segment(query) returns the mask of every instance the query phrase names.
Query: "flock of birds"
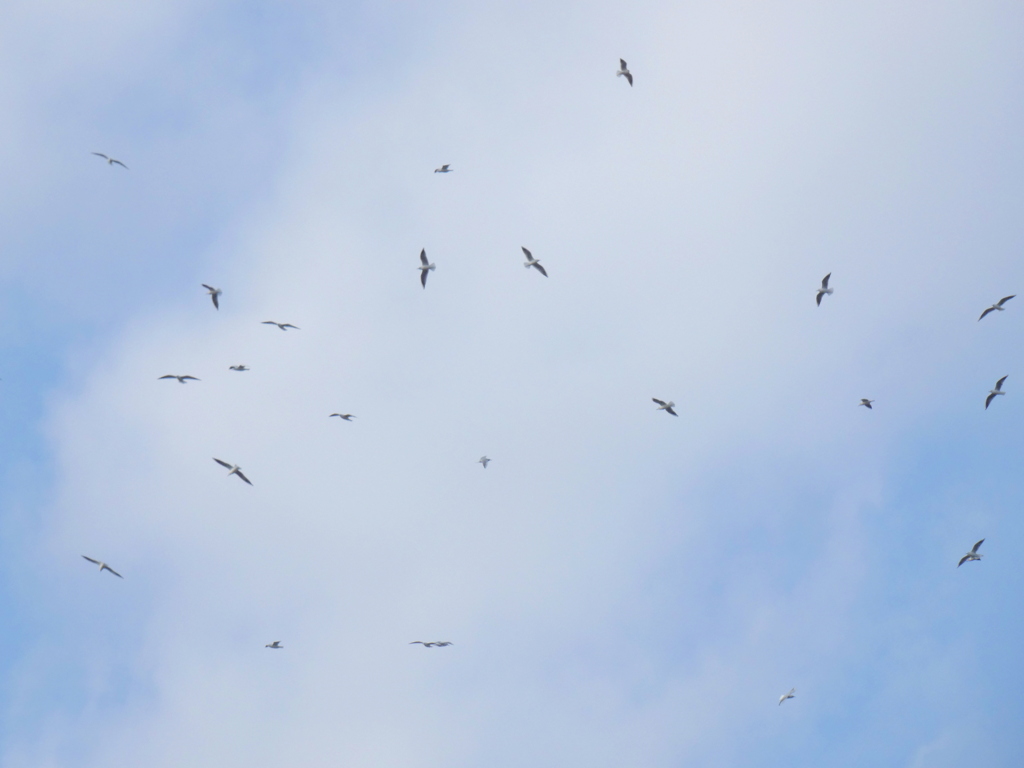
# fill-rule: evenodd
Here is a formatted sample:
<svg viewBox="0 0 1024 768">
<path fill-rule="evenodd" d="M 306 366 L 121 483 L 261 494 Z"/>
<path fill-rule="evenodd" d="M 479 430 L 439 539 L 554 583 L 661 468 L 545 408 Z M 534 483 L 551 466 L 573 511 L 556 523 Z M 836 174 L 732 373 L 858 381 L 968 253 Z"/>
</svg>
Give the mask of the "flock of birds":
<svg viewBox="0 0 1024 768">
<path fill-rule="evenodd" d="M 421 249 L 418 267 L 421 285 L 425 290 L 429 273 L 436 270 L 436 264 L 428 259 L 425 249 Z M 251 482 L 242 471 L 240 466 L 214 457 L 216 463 L 228 470 L 228 476 L 234 475 L 252 487 Z M 834 290 L 829 284 L 832 273 L 828 273 L 822 280 L 815 297 L 816 305 L 820 307 L 824 297 L 833 295 Z M 548 272 L 526 247 L 520 246 L 526 258 L 523 266 L 527 269 L 533 268 L 547 278 Z M 986 539 L 981 539 L 958 561 L 957 568 L 970 561 L 980 561 L 984 556 L 977 551 Z M 988 393 L 984 405 L 986 410 L 997 396 L 1006 395 L 1002 387 L 1008 376 L 1002 376 Z M 979 322 L 992 312 L 1005 312 L 1005 304 L 1016 296 L 1010 294 L 984 310 L 978 318 Z M 214 308 L 219 310 L 223 290 L 207 284 L 202 284 L 212 301 Z M 674 402 L 651 398 L 658 409 L 678 418 Z M 166 374 L 158 380 L 173 379 L 181 384 L 201 380 L 191 375 Z M 625 77 L 629 85 L 633 87 L 633 76 L 624 60 L 620 58 L 620 66 L 616 77 Z M 449 641 L 411 641 L 413 645 L 418 644 L 426 648 L 440 648 L 454 645 Z M 84 559 L 119 578 L 124 577 L 104 562 L 84 555 Z M 275 326 L 283 331 L 301 330 L 293 324 L 268 320 L 261 323 Z M 91 153 L 103 159 L 111 166 L 117 165 L 127 170 L 128 166 L 119 160 L 99 152 Z M 349 422 L 356 417 L 349 413 L 333 413 L 329 415 Z M 794 697 L 797 689 L 793 688 L 779 697 L 778 704 Z M 862 397 L 858 405 L 871 410 L 875 400 Z M 447 174 L 453 171 L 450 164 L 443 164 L 433 172 Z M 229 370 L 239 372 L 250 371 L 246 365 L 239 364 L 229 366 Z M 492 460 L 485 454 L 477 462 L 485 469 Z M 274 641 L 264 646 L 269 649 L 284 649 L 280 641 Z"/>
</svg>

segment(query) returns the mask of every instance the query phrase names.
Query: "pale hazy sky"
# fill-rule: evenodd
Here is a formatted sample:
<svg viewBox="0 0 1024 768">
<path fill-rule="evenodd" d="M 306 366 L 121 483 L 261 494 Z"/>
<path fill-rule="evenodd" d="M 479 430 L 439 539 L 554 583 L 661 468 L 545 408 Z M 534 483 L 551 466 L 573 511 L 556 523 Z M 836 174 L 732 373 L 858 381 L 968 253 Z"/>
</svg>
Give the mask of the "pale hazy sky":
<svg viewBox="0 0 1024 768">
<path fill-rule="evenodd" d="M 344 768 L 674 768 L 1017 765 L 1024 759 L 1021 488 L 1024 302 L 976 322 L 986 305 L 1023 289 L 1024 7 L 1013 2 L 709 2 L 330 3 L 7 1 L 0 25 L 0 526 L 4 566 L 0 573 L 0 767 L 340 766 Z M 416 270 L 420 247 L 438 264 L 423 291 Z M 210 457 L 241 463 L 254 487 L 229 477 Z M 956 569 L 957 559 L 983 536 L 985 560 Z M 520 245 L 532 249 L 551 277 L 523 269 Z M 814 290 L 829 271 L 836 292 L 816 308 Z M 985 393 L 1005 374 L 1007 394 L 984 411 Z M 97 573 L 80 555 L 105 559 L 126 578 Z M 652 396 L 676 401 L 679 419 L 656 411 Z M 615 77 L 619 56 L 628 60 L 636 86 Z M 408 646 L 410 640 L 453 640 L 445 650 Z M 156 378 L 173 372 L 202 378 L 185 386 Z M 132 170 L 106 166 L 92 150 L 122 158 Z M 199 283 L 224 289 L 218 313 Z M 287 333 L 259 323 L 272 319 L 301 327 Z"/>
</svg>

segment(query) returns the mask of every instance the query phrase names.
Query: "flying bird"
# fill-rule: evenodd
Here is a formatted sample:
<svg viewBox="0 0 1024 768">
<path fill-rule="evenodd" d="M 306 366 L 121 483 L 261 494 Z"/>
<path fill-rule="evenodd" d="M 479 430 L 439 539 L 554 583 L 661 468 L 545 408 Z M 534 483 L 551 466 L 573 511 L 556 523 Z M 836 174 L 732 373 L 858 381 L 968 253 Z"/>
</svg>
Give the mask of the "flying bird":
<svg viewBox="0 0 1024 768">
<path fill-rule="evenodd" d="M 434 263 L 430 263 L 425 253 L 425 249 L 421 249 L 420 259 L 421 264 L 418 268 L 421 272 L 421 283 L 424 289 L 426 287 L 427 277 L 429 271 L 435 270 L 436 266 Z"/>
<path fill-rule="evenodd" d="M 213 460 L 224 467 L 229 469 L 229 476 L 233 474 L 238 476 L 242 480 L 248 484 L 252 485 L 251 481 L 243 474 L 239 466 L 214 458 Z"/>
<path fill-rule="evenodd" d="M 167 375 L 159 377 L 158 376 L 158 380 L 169 379 L 176 379 L 179 383 L 184 384 L 190 380 L 199 381 L 201 380 L 197 378 L 189 375 Z"/>
<path fill-rule="evenodd" d="M 545 269 L 540 263 L 540 262 L 533 257 L 531 251 L 526 248 L 521 246 L 521 248 L 528 260 L 523 264 L 527 268 L 533 267 L 546 277 L 548 276 Z"/>
<path fill-rule="evenodd" d="M 283 649 L 283 647 L 280 643 L 280 641 L 273 641 L 272 643 L 265 645 L 265 648 L 278 649 Z"/>
<path fill-rule="evenodd" d="M 120 574 L 111 568 L 105 563 L 95 559 L 83 555 L 82 557 L 88 561 L 99 566 L 100 573 L 105 570 L 108 571 L 119 578 L 124 578 Z"/>
<path fill-rule="evenodd" d="M 435 173 L 448 173 L 452 171 L 449 164 L 445 164 L 440 167 L 434 170 Z"/>
<path fill-rule="evenodd" d="M 298 330 L 299 328 L 289 323 L 279 323 L 275 321 L 262 321 L 261 325 L 262 324 L 270 324 L 275 325 L 284 331 L 288 330 L 290 328 Z"/>
<path fill-rule="evenodd" d="M 1001 299 L 995 304 L 986 309 L 980 316 L 978 319 L 979 321 L 985 317 L 985 316 L 994 311 L 1004 311 L 1005 309 L 1004 304 L 1008 301 L 1015 297 L 1015 295 L 1010 295 Z"/>
<path fill-rule="evenodd" d="M 251 369 L 243 364 L 229 366 L 229 370 L 238 371 L 248 371 Z"/>
<path fill-rule="evenodd" d="M 482 464 L 484 469 L 486 469 L 488 464 L 491 460 L 490 458 L 485 455 L 479 459 L 477 463 L 481 463 Z"/>
<path fill-rule="evenodd" d="M 869 409 L 872 409 L 872 404 L 875 400 L 870 400 L 862 397 L 858 406 L 863 406 Z"/>
<path fill-rule="evenodd" d="M 679 416 L 673 409 L 675 405 L 673 401 L 666 402 L 656 398 L 651 399 L 659 406 L 657 410 L 665 410 L 670 414 L 674 416 Z"/>
<path fill-rule="evenodd" d="M 828 285 L 831 274 L 830 272 L 823 279 L 821 283 L 821 288 L 818 289 L 816 296 L 816 302 L 818 306 L 820 306 L 823 296 L 833 294 L 833 289 Z"/>
<path fill-rule="evenodd" d="M 420 644 L 427 648 L 434 647 L 445 647 L 453 644 L 452 642 L 446 641 L 438 641 L 428 642 L 418 641 L 414 641 L 408 644 Z"/>
<path fill-rule="evenodd" d="M 792 688 L 788 693 L 781 695 L 779 701 L 780 706 L 785 700 L 790 699 L 795 697 L 795 688 Z"/>
<path fill-rule="evenodd" d="M 997 381 L 994 389 L 989 392 L 985 402 L 985 409 L 987 409 L 994 398 L 1000 395 L 1005 395 L 1005 393 L 1002 389 L 1002 385 L 1009 376 L 1004 376 Z"/>
<path fill-rule="evenodd" d="M 620 58 L 620 70 L 616 73 L 617 77 L 624 76 L 632 88 L 633 82 L 633 77 L 628 68 L 625 60 Z"/>
<path fill-rule="evenodd" d="M 108 161 L 108 165 L 112 165 L 116 164 L 128 169 L 128 167 L 121 161 L 98 152 L 92 152 L 92 154 L 100 157 Z"/>
<path fill-rule="evenodd" d="M 206 284 L 200 284 L 206 289 L 212 300 L 214 307 L 219 310 L 219 297 L 223 292 L 219 289 Z"/>
<path fill-rule="evenodd" d="M 958 569 L 964 562 L 971 561 L 981 560 L 984 555 L 978 554 L 978 550 L 985 539 L 982 539 L 975 544 L 970 551 L 963 556 L 958 563 Z"/>
<path fill-rule="evenodd" d="M 329 417 L 338 417 L 346 421 L 351 421 L 355 416 L 351 414 L 332 413 Z"/>
</svg>

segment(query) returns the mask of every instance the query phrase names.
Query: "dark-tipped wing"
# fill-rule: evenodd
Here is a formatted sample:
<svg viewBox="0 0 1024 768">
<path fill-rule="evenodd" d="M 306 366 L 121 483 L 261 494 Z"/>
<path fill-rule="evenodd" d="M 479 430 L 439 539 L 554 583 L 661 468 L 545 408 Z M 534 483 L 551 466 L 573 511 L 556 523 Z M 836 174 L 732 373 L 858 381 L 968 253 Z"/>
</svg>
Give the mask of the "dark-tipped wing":
<svg viewBox="0 0 1024 768">
<path fill-rule="evenodd" d="M 164 376 L 158 377 L 158 380 L 167 379 L 174 379 L 178 378 L 174 375 L 166 375 Z"/>
<path fill-rule="evenodd" d="M 226 468 L 231 469 L 232 465 L 226 462 L 216 458 L 213 458 L 213 460 L 222 466 Z"/>
<path fill-rule="evenodd" d="M 831 274 L 832 273 L 828 273 L 823 279 L 821 285 L 821 286 L 823 290 L 827 290 L 828 288 L 828 284 Z"/>
<path fill-rule="evenodd" d="M 994 394 L 989 394 L 986 399 L 985 404 L 985 409 L 987 409 L 992 401 L 996 395 Z"/>
<path fill-rule="evenodd" d="M 1015 297 L 1015 295 L 1011 295 L 1001 299 L 998 303 L 997 301 L 997 306 L 1001 306 L 1006 302 L 1010 300 Z"/>
<path fill-rule="evenodd" d="M 656 398 L 652 398 L 652 401 L 659 405 L 660 406 L 666 406 L 666 402 Z"/>
<path fill-rule="evenodd" d="M 816 302 L 817 306 L 820 306 L 824 292 L 820 290 L 819 290 L 816 295 Z"/>
<path fill-rule="evenodd" d="M 299 330 L 300 328 L 289 323 L 286 323 L 278 326 L 282 328 L 283 329 L 287 329 L 289 328 Z"/>
<path fill-rule="evenodd" d="M 126 169 L 128 169 L 128 166 L 127 166 L 122 162 L 118 160 L 114 159 L 110 159 L 107 161 L 111 164 L 116 164 L 121 166 Z"/>
<path fill-rule="evenodd" d="M 216 309 L 220 310 L 219 309 L 219 292 L 214 291 L 211 295 L 212 301 Z"/>
<path fill-rule="evenodd" d="M 540 273 L 546 277 L 548 277 L 547 273 L 543 266 L 538 262 L 534 262 L 531 266 L 537 269 Z"/>
<path fill-rule="evenodd" d="M 992 312 L 995 311 L 994 307 L 990 307 L 983 311 L 983 312 L 978 319 L 979 321 Z"/>
<path fill-rule="evenodd" d="M 249 481 L 247 477 L 239 470 L 236 470 L 235 473 L 238 477 L 248 484 L 252 485 L 251 481 Z"/>
<path fill-rule="evenodd" d="M 633 77 L 631 73 L 628 72 L 624 75 L 630 86 L 632 87 L 633 83 Z"/>
<path fill-rule="evenodd" d="M 627 64 L 625 60 L 620 58 L 620 71 L 624 71 L 628 68 Z"/>
<path fill-rule="evenodd" d="M 421 249 L 420 260 L 423 266 L 429 266 L 429 261 L 426 256 L 425 249 Z"/>
<path fill-rule="evenodd" d="M 88 561 L 94 564 L 101 565 L 100 561 L 94 559 L 83 555 L 82 557 Z"/>
<path fill-rule="evenodd" d="M 418 644 L 425 645 L 427 644 L 422 641 L 413 641 L 408 644 Z"/>
<path fill-rule="evenodd" d="M 960 560 L 957 567 L 959 567 L 965 562 L 970 559 L 968 555 L 964 555 Z"/>
<path fill-rule="evenodd" d="M 107 565 L 105 563 L 100 570 L 106 570 L 119 578 L 123 578 L 123 576 Z"/>
<path fill-rule="evenodd" d="M 279 324 L 275 321 L 262 321 L 261 325 L 262 324 L 270 324 L 277 325 Z"/>
<path fill-rule="evenodd" d="M 90 153 L 97 156 L 98 156 L 104 159 L 109 160 L 109 157 L 102 153 L 94 152 Z"/>
<path fill-rule="evenodd" d="M 976 554 L 979 548 L 983 543 L 985 539 L 981 539 L 983 540 L 978 541 L 972 548 L 971 552 L 975 554 Z"/>
<path fill-rule="evenodd" d="M 425 288 L 429 271 L 426 269 L 422 269 L 420 278 L 423 288 Z"/>
<path fill-rule="evenodd" d="M 666 411 L 670 414 L 674 416 L 678 416 L 678 415 L 673 409 L 671 406 L 665 408 Z"/>
<path fill-rule="evenodd" d="M 181 379 L 186 380 L 193 380 L 197 381 L 201 380 L 197 378 L 189 375 L 186 375 L 181 377 Z"/>
<path fill-rule="evenodd" d="M 525 247 L 520 246 L 522 247 L 521 248 L 524 253 L 527 257 L 528 259 L 533 260 L 533 257 L 531 251 Z"/>
<path fill-rule="evenodd" d="M 995 388 L 997 390 L 1001 390 L 1003 384 L 1008 377 L 1009 376 L 1004 376 L 997 381 Z"/>
</svg>

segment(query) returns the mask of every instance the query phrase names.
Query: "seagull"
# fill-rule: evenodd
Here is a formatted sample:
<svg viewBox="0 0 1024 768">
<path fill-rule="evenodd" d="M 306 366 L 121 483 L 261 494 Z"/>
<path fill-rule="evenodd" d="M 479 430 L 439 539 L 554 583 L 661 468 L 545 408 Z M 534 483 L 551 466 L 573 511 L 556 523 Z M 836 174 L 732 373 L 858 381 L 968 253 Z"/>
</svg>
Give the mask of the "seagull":
<svg viewBox="0 0 1024 768">
<path fill-rule="evenodd" d="M 346 421 L 351 421 L 355 416 L 351 414 L 332 413 L 329 417 L 338 417 Z"/>
<path fill-rule="evenodd" d="M 435 173 L 448 173 L 452 171 L 449 164 L 445 164 L 440 167 L 434 170 Z"/>
<path fill-rule="evenodd" d="M 1001 299 L 995 304 L 985 310 L 978 319 L 979 321 L 985 317 L 985 316 L 994 311 L 1005 311 L 1004 303 L 1015 297 L 1015 295 L 1011 295 Z"/>
<path fill-rule="evenodd" d="M 206 288 L 208 292 L 208 295 L 210 295 L 215 309 L 219 309 L 219 297 L 223 292 L 219 289 L 206 284 L 202 284 L 202 287 Z"/>
<path fill-rule="evenodd" d="M 872 404 L 875 400 L 870 400 L 862 397 L 858 406 L 863 406 L 869 409 L 872 409 Z"/>
<path fill-rule="evenodd" d="M 529 261 L 523 263 L 526 268 L 534 267 L 542 274 L 546 277 L 548 276 L 544 268 L 539 261 L 533 258 L 531 251 L 526 248 L 521 246 L 521 248 Z"/>
<path fill-rule="evenodd" d="M 105 563 L 83 555 L 82 557 L 88 561 L 99 566 L 100 573 L 105 570 L 108 571 L 119 578 L 124 578 L 120 574 L 111 568 Z"/>
<path fill-rule="evenodd" d="M 781 695 L 779 701 L 780 706 L 786 699 L 790 699 L 795 697 L 795 688 L 792 688 L 788 693 Z"/>
<path fill-rule="evenodd" d="M 199 381 L 201 380 L 197 378 L 189 375 L 167 375 L 159 377 L 158 376 L 158 380 L 169 379 L 176 379 L 179 383 L 184 384 L 189 380 Z"/>
<path fill-rule="evenodd" d="M 425 648 L 436 647 L 445 647 L 453 644 L 452 642 L 446 641 L 438 641 L 428 642 L 418 641 L 414 641 L 408 644 L 422 644 Z"/>
<path fill-rule="evenodd" d="M 958 568 L 965 562 L 970 561 L 974 561 L 982 559 L 983 555 L 977 553 L 977 551 L 985 539 L 982 539 L 975 544 L 970 551 L 962 557 L 958 563 Z"/>
<path fill-rule="evenodd" d="M 987 409 L 994 398 L 999 395 L 1005 395 L 1005 393 L 1002 389 L 1002 385 L 1008 376 L 1004 376 L 997 381 L 994 389 L 990 391 L 985 402 L 985 409 Z"/>
<path fill-rule="evenodd" d="M 116 159 L 110 157 L 102 153 L 96 152 L 92 152 L 92 154 L 100 157 L 108 161 L 108 165 L 112 165 L 116 164 L 128 169 L 128 167 L 122 162 Z"/>
<path fill-rule="evenodd" d="M 670 414 L 674 416 L 679 416 L 673 409 L 675 405 L 673 401 L 666 402 L 656 398 L 651 399 L 659 406 L 657 410 L 665 410 Z"/>
<path fill-rule="evenodd" d="M 620 68 L 618 72 L 617 71 L 617 76 L 625 76 L 631 87 L 632 87 L 633 83 L 633 79 L 632 75 L 628 69 L 626 61 L 620 58 Z"/>
<path fill-rule="evenodd" d="M 299 328 L 289 323 L 279 323 L 275 321 L 262 321 L 261 325 L 262 324 L 271 324 L 275 325 L 284 331 L 288 330 L 290 328 L 298 330 Z"/>
<path fill-rule="evenodd" d="M 249 371 L 249 368 L 243 364 L 229 366 L 229 370 L 238 371 Z"/>
<path fill-rule="evenodd" d="M 828 286 L 831 273 L 829 273 L 823 278 L 820 289 L 818 289 L 816 296 L 816 302 L 819 307 L 824 295 L 830 295 L 833 293 L 833 289 Z"/>
<path fill-rule="evenodd" d="M 280 641 L 273 641 L 272 643 L 265 645 L 265 648 L 278 649 L 283 649 L 283 645 L 280 645 Z"/>
<path fill-rule="evenodd" d="M 242 480 L 248 484 L 252 485 L 251 481 L 242 473 L 240 467 L 237 465 L 230 464 L 215 457 L 213 460 L 224 467 L 229 469 L 229 476 L 233 474 L 238 476 Z"/>
<path fill-rule="evenodd" d="M 422 265 L 418 268 L 421 272 L 421 283 L 424 289 L 426 286 L 428 272 L 436 269 L 436 264 L 429 262 L 425 253 L 425 249 L 421 249 L 420 260 Z"/>
<path fill-rule="evenodd" d="M 486 469 L 488 464 L 491 460 L 490 458 L 485 455 L 479 459 L 477 463 L 481 463 L 482 464 L 484 469 Z"/>
</svg>

